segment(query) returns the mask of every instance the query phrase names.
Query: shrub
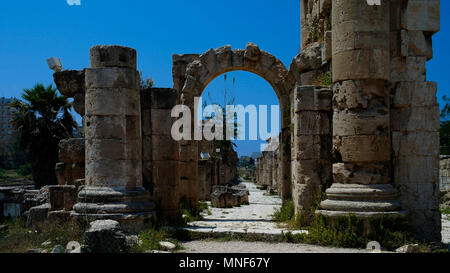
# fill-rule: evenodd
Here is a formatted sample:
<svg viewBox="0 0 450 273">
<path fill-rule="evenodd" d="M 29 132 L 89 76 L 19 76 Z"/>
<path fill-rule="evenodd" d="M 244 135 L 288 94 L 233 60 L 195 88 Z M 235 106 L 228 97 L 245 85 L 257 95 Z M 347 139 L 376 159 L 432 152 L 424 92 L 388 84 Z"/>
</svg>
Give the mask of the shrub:
<svg viewBox="0 0 450 273">
<path fill-rule="evenodd" d="M 149 229 L 141 232 L 138 237 L 141 243 L 130 248 L 128 252 L 137 253 L 143 253 L 149 250 L 165 250 L 160 246 L 159 242 L 164 241 L 168 241 L 176 245 L 174 251 L 182 249 L 182 246 L 178 243 L 176 239 L 173 239 L 174 236 L 169 231 L 163 230 L 153 229 Z"/>
<path fill-rule="evenodd" d="M 0 168 L 0 179 L 5 179 L 6 178 L 6 174 L 4 169 Z"/>
<path fill-rule="evenodd" d="M 295 211 L 294 202 L 291 200 L 289 200 L 278 210 L 274 213 L 273 217 L 274 221 L 279 222 L 287 222 L 292 221 L 295 217 Z"/>
<path fill-rule="evenodd" d="M 442 208 L 441 210 L 442 214 L 449 215 L 450 215 L 450 208 Z"/>
<path fill-rule="evenodd" d="M 330 72 L 325 72 L 321 74 L 318 77 L 313 80 L 313 84 L 316 85 L 327 86 L 332 84 L 332 73 Z"/>
<path fill-rule="evenodd" d="M 32 174 L 32 167 L 31 163 L 26 163 L 28 164 L 21 165 L 18 170 L 18 174 L 22 176 L 28 176 Z"/>
</svg>

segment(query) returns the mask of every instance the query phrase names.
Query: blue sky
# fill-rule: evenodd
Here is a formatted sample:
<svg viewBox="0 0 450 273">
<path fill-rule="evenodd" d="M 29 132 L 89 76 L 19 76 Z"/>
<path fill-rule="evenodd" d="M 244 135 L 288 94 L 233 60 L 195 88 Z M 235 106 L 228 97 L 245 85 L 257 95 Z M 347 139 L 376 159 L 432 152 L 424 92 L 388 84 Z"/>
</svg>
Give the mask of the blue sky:
<svg viewBox="0 0 450 273">
<path fill-rule="evenodd" d="M 201 53 L 209 49 L 229 44 L 234 48 L 244 48 L 247 42 L 253 42 L 277 57 L 288 67 L 298 51 L 300 40 L 300 0 L 242 0 L 214 1 L 210 0 L 170 1 L 81 0 L 81 6 L 69 6 L 65 0 L 49 0 L 43 1 L 17 0 L 15 1 L 2 1 L 0 13 L 0 97 L 20 96 L 22 89 L 31 87 L 37 82 L 48 84 L 52 83 L 52 73 L 47 66 L 45 59 L 52 56 L 60 57 L 65 69 L 81 69 L 89 66 L 89 47 L 98 44 L 117 44 L 129 46 L 138 50 L 138 65 L 145 77 L 152 77 L 157 87 L 172 87 L 172 78 L 171 74 L 172 54 Z M 450 94 L 449 66 L 450 60 L 450 52 L 447 47 L 450 43 L 450 19 L 445 16 L 450 10 L 450 1 L 445 0 L 441 2 L 441 31 L 433 37 L 435 58 L 427 64 L 428 72 L 428 80 L 438 82 L 439 90 L 438 96 L 440 100 L 444 94 Z M 261 78 L 246 72 L 230 73 L 229 79 L 236 77 L 234 92 L 237 104 L 277 104 L 276 95 L 269 85 Z M 238 151 L 241 156 L 259 150 L 259 142 L 238 142 Z M 207 87 L 213 96 L 220 97 L 224 87 L 224 79 L 219 77 Z"/>
</svg>

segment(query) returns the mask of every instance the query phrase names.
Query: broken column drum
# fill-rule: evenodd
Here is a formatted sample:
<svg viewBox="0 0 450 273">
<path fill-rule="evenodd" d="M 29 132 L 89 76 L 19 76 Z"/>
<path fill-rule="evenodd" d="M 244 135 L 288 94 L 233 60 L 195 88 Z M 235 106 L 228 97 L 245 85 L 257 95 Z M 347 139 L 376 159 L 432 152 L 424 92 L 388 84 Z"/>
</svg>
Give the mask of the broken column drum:
<svg viewBox="0 0 450 273">
<path fill-rule="evenodd" d="M 118 220 L 127 229 L 139 229 L 143 223 L 152 217 L 153 204 L 150 197 L 150 193 L 142 187 L 142 144 L 139 81 L 139 75 L 136 69 L 136 51 L 130 48 L 118 46 L 94 46 L 90 51 L 91 67 L 85 73 L 86 94 L 85 101 L 85 117 L 84 121 L 86 154 L 86 185 L 79 193 L 79 203 L 74 206 L 74 216 L 83 216 L 98 219 L 111 219 Z"/>
</svg>

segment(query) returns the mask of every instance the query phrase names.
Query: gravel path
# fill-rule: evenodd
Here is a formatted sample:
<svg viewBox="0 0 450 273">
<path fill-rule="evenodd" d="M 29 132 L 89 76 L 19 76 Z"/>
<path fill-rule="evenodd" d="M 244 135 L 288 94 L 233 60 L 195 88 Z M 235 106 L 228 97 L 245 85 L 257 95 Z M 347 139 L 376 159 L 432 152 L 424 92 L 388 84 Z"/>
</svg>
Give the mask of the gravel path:
<svg viewBox="0 0 450 273">
<path fill-rule="evenodd" d="M 442 215 L 442 239 L 443 243 L 448 244 L 450 244 L 450 215 Z"/>
<path fill-rule="evenodd" d="M 369 253 L 365 250 L 340 248 L 324 247 L 311 245 L 301 244 L 277 243 L 276 244 L 260 242 L 251 242 L 231 241 L 227 242 L 207 241 L 190 241 L 182 244 L 185 249 L 183 252 L 188 253 Z"/>
<path fill-rule="evenodd" d="M 280 208 L 282 202 L 280 196 L 269 196 L 263 191 L 258 189 L 254 183 L 243 182 L 249 191 L 249 205 L 245 205 L 233 208 L 210 208 L 211 215 L 203 214 L 204 219 L 200 221 L 189 223 L 187 230 L 206 233 L 213 232 L 217 233 L 224 232 L 260 234 L 278 235 L 289 230 L 280 228 L 276 223 L 272 221 L 274 212 Z M 293 234 L 305 232 L 300 230 L 298 231 L 291 231 Z"/>
</svg>

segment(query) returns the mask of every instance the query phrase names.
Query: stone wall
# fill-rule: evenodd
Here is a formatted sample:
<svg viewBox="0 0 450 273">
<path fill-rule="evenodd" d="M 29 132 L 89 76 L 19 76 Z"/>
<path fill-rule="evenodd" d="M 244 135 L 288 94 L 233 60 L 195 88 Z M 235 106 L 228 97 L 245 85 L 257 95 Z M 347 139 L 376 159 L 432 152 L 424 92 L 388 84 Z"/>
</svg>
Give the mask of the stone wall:
<svg viewBox="0 0 450 273">
<path fill-rule="evenodd" d="M 331 169 L 331 105 L 332 93 L 330 87 L 308 86 L 298 86 L 295 90 L 295 94 L 293 127 L 294 143 L 292 147 L 292 167 L 293 199 L 297 214 L 305 214 L 311 216 L 311 207 L 320 196 L 321 192 L 325 190 L 330 185 L 332 180 Z"/>
<path fill-rule="evenodd" d="M 166 88 L 150 88 L 141 91 L 143 147 L 143 172 L 144 186 L 153 193 L 153 197 L 164 217 L 169 218 L 175 218 L 178 210 L 180 196 L 179 187 L 180 180 L 179 169 L 179 145 L 171 136 L 171 127 L 174 120 L 171 116 L 171 110 L 177 103 L 177 94 L 174 89 Z"/>
<path fill-rule="evenodd" d="M 198 149 L 200 155 L 198 163 L 199 195 L 199 201 L 210 201 L 212 192 L 213 186 L 218 184 L 219 179 L 218 168 L 219 159 L 216 153 L 216 146 L 215 141 L 208 141 L 204 140 L 199 142 Z"/>
<path fill-rule="evenodd" d="M 440 191 L 443 192 L 450 192 L 450 156 L 441 156 L 440 161 Z"/>
<path fill-rule="evenodd" d="M 440 29 L 440 0 L 434 0 L 422 1 L 414 0 L 406 1 L 390 1 L 390 66 L 391 118 L 391 130 L 393 165 L 393 182 L 400 190 L 403 207 L 408 211 L 408 218 L 422 239 L 439 241 L 440 237 L 439 184 L 439 108 L 436 97 L 437 83 L 426 81 L 426 62 L 433 57 L 432 42 L 432 36 Z"/>
<path fill-rule="evenodd" d="M 62 140 L 59 145 L 59 159 L 61 162 L 57 163 L 56 168 L 56 173 L 59 185 L 76 185 L 78 186 L 84 184 L 85 172 L 85 142 L 83 138 L 76 139 Z"/>
<path fill-rule="evenodd" d="M 256 183 L 265 187 L 266 187 L 268 192 L 276 192 L 281 195 L 282 189 L 282 169 L 281 152 L 280 150 L 279 139 L 280 136 L 273 138 L 267 139 L 268 145 L 262 153 L 263 155 L 257 159 L 256 179 Z"/>
<path fill-rule="evenodd" d="M 301 0 L 301 48 L 302 50 L 306 48 L 311 44 L 315 42 L 319 42 L 323 41 L 324 33 L 331 30 L 331 12 L 332 0 Z"/>
</svg>

